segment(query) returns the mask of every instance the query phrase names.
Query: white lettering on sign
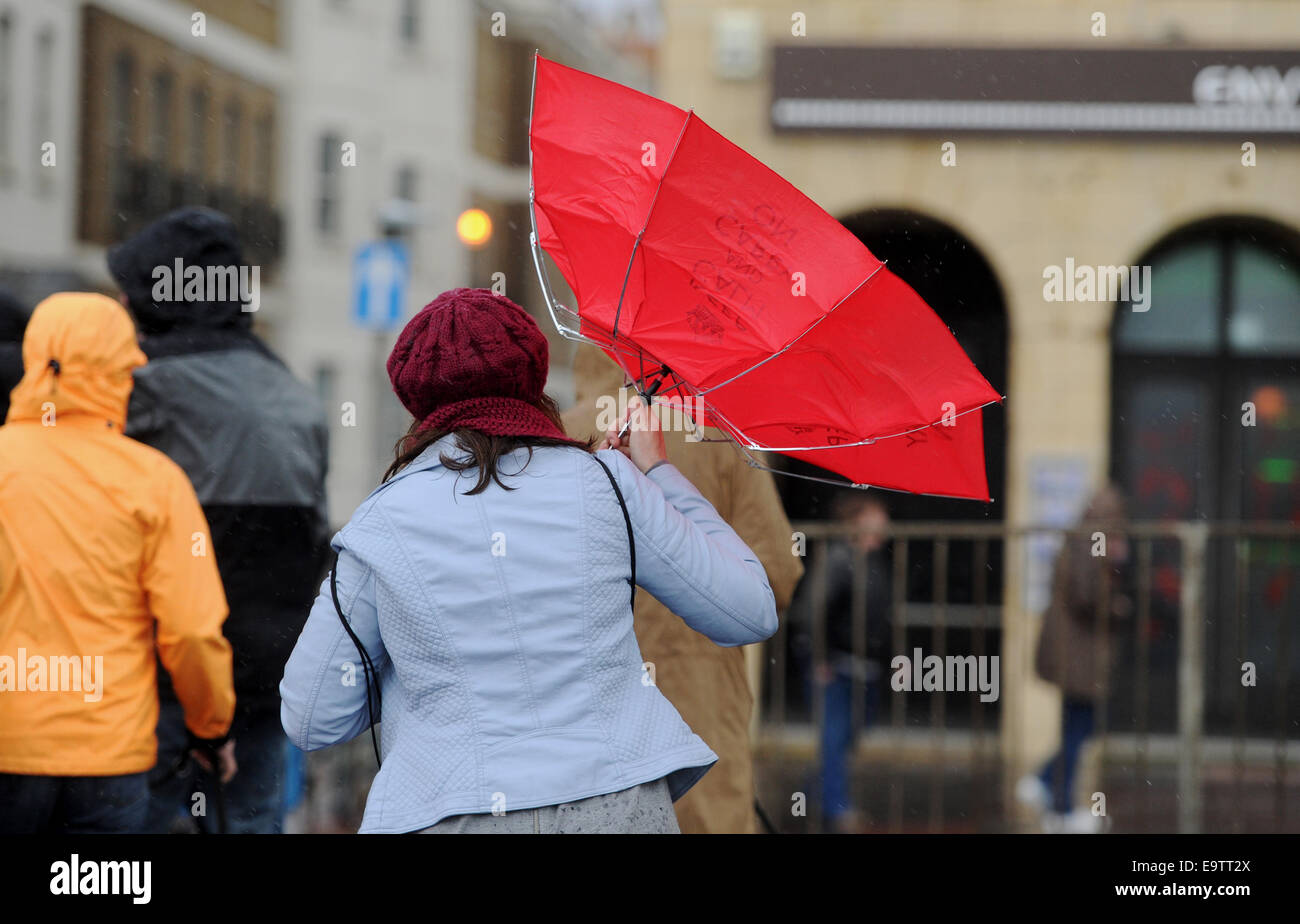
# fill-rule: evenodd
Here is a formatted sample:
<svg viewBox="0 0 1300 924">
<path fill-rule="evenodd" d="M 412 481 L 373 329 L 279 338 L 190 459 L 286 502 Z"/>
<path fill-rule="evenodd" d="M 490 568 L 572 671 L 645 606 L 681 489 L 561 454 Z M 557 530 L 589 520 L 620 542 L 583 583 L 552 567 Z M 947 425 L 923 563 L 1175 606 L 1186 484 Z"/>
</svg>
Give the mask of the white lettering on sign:
<svg viewBox="0 0 1300 924">
<path fill-rule="evenodd" d="M 1283 74 L 1277 67 L 1269 66 L 1254 67 L 1215 65 L 1198 70 L 1193 82 L 1193 99 L 1199 105 L 1214 106 L 1219 105 L 1294 108 L 1300 103 L 1300 67 L 1291 67 Z"/>
</svg>

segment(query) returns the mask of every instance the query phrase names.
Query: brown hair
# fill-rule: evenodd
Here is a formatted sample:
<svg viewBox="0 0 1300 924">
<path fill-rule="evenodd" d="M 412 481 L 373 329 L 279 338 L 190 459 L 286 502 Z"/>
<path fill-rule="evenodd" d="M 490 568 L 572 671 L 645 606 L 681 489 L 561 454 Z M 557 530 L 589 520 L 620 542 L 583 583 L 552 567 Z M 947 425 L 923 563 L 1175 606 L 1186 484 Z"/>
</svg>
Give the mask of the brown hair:
<svg viewBox="0 0 1300 924">
<path fill-rule="evenodd" d="M 507 491 L 513 489 L 502 481 L 498 465 L 502 456 L 520 448 L 528 448 L 528 462 L 535 448 L 553 446 L 578 448 L 590 453 L 595 442 L 535 436 L 498 436 L 467 428 L 455 430 L 421 429 L 421 422 L 416 420 L 395 446 L 395 458 L 381 480 L 387 482 L 417 458 L 431 445 L 450 433 L 454 434 L 457 446 L 465 455 L 455 459 L 444 452 L 440 454 L 441 463 L 450 470 L 459 473 L 477 469 L 477 482 L 465 495 L 474 495 L 482 492 L 494 481 Z M 543 394 L 537 406 L 562 432 L 563 428 L 557 404 L 548 396 Z"/>
</svg>

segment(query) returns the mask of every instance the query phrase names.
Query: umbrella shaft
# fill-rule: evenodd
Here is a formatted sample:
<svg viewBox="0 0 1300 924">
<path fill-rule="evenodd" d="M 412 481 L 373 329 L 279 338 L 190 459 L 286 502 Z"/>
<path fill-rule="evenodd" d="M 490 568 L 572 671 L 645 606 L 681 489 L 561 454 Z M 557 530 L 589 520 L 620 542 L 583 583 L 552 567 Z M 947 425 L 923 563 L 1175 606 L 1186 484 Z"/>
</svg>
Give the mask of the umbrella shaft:
<svg viewBox="0 0 1300 924">
<path fill-rule="evenodd" d="M 651 384 L 647 390 L 639 393 L 646 408 L 648 409 L 652 406 L 654 396 L 667 377 L 667 366 L 662 367 L 660 376 Z M 622 440 L 629 430 L 631 426 L 631 414 L 629 414 L 628 419 L 618 434 L 617 439 Z"/>
</svg>

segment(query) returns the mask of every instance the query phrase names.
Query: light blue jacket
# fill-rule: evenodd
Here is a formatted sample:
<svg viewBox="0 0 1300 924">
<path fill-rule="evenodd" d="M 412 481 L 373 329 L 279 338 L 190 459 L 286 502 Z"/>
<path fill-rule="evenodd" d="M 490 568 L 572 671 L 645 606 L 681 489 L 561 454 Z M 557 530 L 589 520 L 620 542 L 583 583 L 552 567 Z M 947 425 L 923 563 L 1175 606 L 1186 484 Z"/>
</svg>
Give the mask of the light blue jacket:
<svg viewBox="0 0 1300 924">
<path fill-rule="evenodd" d="M 518 451 L 500 462 L 509 491 L 494 483 L 479 495 L 465 496 L 475 480 L 449 471 L 439 460 L 443 451 L 459 455 L 449 437 L 433 445 L 401 473 L 371 493 L 335 538 L 339 602 L 380 673 L 382 695 L 381 766 L 369 794 L 361 832 L 409 833 L 456 814 L 515 810 L 570 802 L 666 777 L 676 800 L 718 759 L 652 683 L 653 671 L 642 663 L 629 602 L 630 561 L 626 523 L 608 478 L 591 456 L 577 448 L 542 448 Z M 616 477 L 634 529 L 637 583 L 719 645 L 740 645 L 767 639 L 778 627 L 773 595 L 760 561 L 675 467 L 663 463 L 644 476 L 620 452 L 598 453 Z M 280 685 L 283 727 L 296 746 L 310 751 L 348 740 L 368 730 L 365 683 L 358 654 L 337 616 L 326 581 L 293 652 Z"/>
</svg>

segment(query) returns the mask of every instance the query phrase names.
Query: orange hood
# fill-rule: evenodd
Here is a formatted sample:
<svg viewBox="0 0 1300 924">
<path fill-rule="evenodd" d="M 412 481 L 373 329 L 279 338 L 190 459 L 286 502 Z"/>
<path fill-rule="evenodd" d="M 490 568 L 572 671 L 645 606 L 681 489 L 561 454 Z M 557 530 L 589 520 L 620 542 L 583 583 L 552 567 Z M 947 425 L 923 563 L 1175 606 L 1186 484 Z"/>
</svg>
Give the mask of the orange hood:
<svg viewBox="0 0 1300 924">
<path fill-rule="evenodd" d="M 133 323 L 124 308 L 110 297 L 93 293 L 58 293 L 37 304 L 26 329 L 23 344 L 24 377 L 12 391 L 7 421 L 40 419 L 53 407 L 56 417 L 72 414 L 92 415 L 110 422 L 119 430 L 124 426 L 133 380 L 133 370 L 146 364 L 146 357 L 139 347 Z"/>
</svg>

